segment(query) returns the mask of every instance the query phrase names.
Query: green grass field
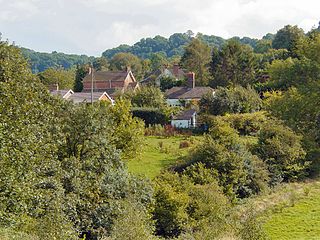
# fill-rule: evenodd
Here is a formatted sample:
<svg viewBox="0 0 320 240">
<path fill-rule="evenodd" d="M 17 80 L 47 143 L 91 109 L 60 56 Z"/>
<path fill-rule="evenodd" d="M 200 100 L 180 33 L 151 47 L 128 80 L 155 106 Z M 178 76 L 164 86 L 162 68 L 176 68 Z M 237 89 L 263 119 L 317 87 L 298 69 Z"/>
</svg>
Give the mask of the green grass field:
<svg viewBox="0 0 320 240">
<path fill-rule="evenodd" d="M 278 240 L 316 240 L 320 239 L 320 181 L 314 181 L 316 182 L 301 184 L 297 184 L 296 187 L 288 192 L 286 204 L 281 203 L 272 208 L 272 211 L 267 211 L 267 220 L 264 227 L 270 239 Z"/>
<path fill-rule="evenodd" d="M 182 157 L 187 155 L 188 151 L 191 147 L 183 148 L 179 148 L 180 142 L 184 141 L 193 142 L 198 138 L 192 137 L 193 138 L 179 137 L 169 137 L 169 138 L 149 136 L 150 137 L 145 137 L 145 142 L 144 146 L 142 150 L 142 154 L 133 159 L 129 160 L 127 164 L 130 172 L 137 174 L 143 175 L 152 179 L 160 173 L 162 169 L 164 169 L 172 165 Z"/>
</svg>

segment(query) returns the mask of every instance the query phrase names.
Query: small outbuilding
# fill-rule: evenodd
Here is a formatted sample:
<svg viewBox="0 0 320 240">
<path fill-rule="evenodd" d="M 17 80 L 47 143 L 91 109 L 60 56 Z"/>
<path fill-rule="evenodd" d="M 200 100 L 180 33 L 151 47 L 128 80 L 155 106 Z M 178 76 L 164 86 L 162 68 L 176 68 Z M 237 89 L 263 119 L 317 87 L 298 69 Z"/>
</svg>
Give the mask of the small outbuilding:
<svg viewBox="0 0 320 240">
<path fill-rule="evenodd" d="M 175 116 L 174 115 L 171 121 L 171 126 L 175 127 L 176 128 L 192 128 L 196 127 L 196 118 L 197 114 L 196 110 L 192 109 L 188 110 L 186 110 Z"/>
</svg>

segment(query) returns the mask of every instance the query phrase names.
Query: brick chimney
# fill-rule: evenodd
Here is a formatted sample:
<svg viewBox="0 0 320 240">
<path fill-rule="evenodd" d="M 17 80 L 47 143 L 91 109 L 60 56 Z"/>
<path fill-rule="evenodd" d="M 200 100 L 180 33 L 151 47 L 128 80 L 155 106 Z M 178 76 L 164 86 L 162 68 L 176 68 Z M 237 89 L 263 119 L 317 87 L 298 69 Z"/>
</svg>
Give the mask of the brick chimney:
<svg viewBox="0 0 320 240">
<path fill-rule="evenodd" d="M 179 72 L 179 65 L 178 64 L 174 64 L 173 67 L 173 75 L 177 78 L 178 78 Z"/>
<path fill-rule="evenodd" d="M 187 74 L 187 87 L 191 88 L 195 88 L 195 74 L 194 72 L 190 72 L 188 73 Z"/>
</svg>

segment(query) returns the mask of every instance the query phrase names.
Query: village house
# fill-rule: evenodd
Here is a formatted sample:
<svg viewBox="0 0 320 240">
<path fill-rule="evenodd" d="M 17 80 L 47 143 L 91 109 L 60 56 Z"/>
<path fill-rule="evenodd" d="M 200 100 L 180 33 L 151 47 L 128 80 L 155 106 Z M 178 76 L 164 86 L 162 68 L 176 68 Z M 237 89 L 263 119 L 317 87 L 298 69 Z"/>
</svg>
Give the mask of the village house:
<svg viewBox="0 0 320 240">
<path fill-rule="evenodd" d="M 165 94 L 167 104 L 171 106 L 184 106 L 184 105 L 193 101 L 197 102 L 206 94 L 214 94 L 214 90 L 210 87 L 196 87 L 195 84 L 195 73 L 191 72 L 187 74 L 187 86 L 185 87 L 174 87 L 166 91 Z"/>
<path fill-rule="evenodd" d="M 129 89 L 135 90 L 135 89 L 139 88 L 139 85 L 130 69 L 126 71 L 93 71 L 93 82 L 92 79 L 92 74 L 87 74 L 83 80 L 83 88 L 82 92 L 86 93 L 91 91 L 92 86 L 94 92 L 105 92 L 114 99 L 116 93 L 118 92 L 122 93 Z"/>
<path fill-rule="evenodd" d="M 192 109 L 188 110 L 186 110 L 173 117 L 171 121 L 171 126 L 175 127 L 176 128 L 192 128 L 196 127 L 197 122 L 196 121 L 196 117 L 197 115 L 196 110 Z"/>
<path fill-rule="evenodd" d="M 89 92 L 75 92 L 75 93 L 71 95 L 66 99 L 71 101 L 74 103 L 90 103 L 99 101 L 107 101 L 114 105 L 114 100 L 106 93 L 108 92 L 93 92 L 92 98 L 92 102 L 91 101 L 91 93 Z"/>
<path fill-rule="evenodd" d="M 57 96 L 62 98 L 66 100 L 72 101 L 74 103 L 91 103 L 91 92 L 75 92 L 70 89 L 71 90 L 59 90 L 57 86 L 57 89 L 53 90 L 50 91 L 50 92 L 53 96 Z M 92 98 L 93 102 L 102 101 L 109 101 L 113 106 L 114 104 L 114 100 L 105 92 L 93 92 Z"/>
<path fill-rule="evenodd" d="M 74 94 L 73 90 L 69 89 L 70 90 L 60 90 L 58 89 L 58 85 L 56 85 L 56 89 L 54 90 L 50 90 L 50 93 L 55 96 L 58 96 L 64 99 L 68 99 L 72 94 Z"/>
<path fill-rule="evenodd" d="M 154 85 L 160 87 L 160 82 L 162 78 L 167 77 L 175 78 L 176 81 L 181 80 L 183 80 L 186 76 L 186 74 L 184 70 L 180 68 L 181 67 L 177 64 L 175 64 L 170 68 L 165 67 L 161 69 L 157 69 L 157 70 L 149 74 L 146 78 L 141 81 L 141 84 L 146 85 Z"/>
</svg>

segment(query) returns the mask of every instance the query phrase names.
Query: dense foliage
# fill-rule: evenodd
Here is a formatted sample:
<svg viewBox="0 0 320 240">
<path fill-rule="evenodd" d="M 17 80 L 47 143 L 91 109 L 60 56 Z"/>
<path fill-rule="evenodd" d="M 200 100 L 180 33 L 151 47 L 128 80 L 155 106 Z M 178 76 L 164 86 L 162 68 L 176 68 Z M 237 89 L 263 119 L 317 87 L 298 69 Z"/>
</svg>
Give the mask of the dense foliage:
<svg viewBox="0 0 320 240">
<path fill-rule="evenodd" d="M 208 114 L 218 115 L 222 115 L 230 113 L 246 113 L 258 111 L 262 108 L 262 101 L 260 97 L 256 91 L 252 87 L 248 86 L 246 88 L 239 86 L 231 86 L 227 88 L 219 87 L 217 88 L 214 94 L 210 94 L 204 95 L 200 101 L 200 108 L 201 112 Z"/>
<path fill-rule="evenodd" d="M 120 155 L 126 156 L 139 149 L 139 137 L 144 133 L 140 121 L 132 118 L 127 104 L 119 104 L 115 107 L 103 104 L 94 106 L 88 105 L 81 105 L 75 106 L 62 100 L 50 96 L 48 92 L 38 79 L 32 75 L 18 49 L 5 42 L 1 42 L 0 49 L 1 70 L 0 75 L 0 114 L 1 118 L 0 129 L 0 151 L 1 177 L 0 196 L 1 200 L 0 221 L 1 227 L 9 227 L 23 233 L 30 234 L 41 239 L 76 239 L 80 236 L 90 239 L 109 235 L 114 221 L 128 205 L 133 204 L 139 205 L 143 214 L 151 200 L 152 191 L 150 186 L 145 181 L 129 175 L 121 159 Z"/>
<path fill-rule="evenodd" d="M 212 74 L 213 78 L 210 83 L 211 87 L 234 85 L 238 84 L 243 86 L 254 83 L 255 79 L 256 69 L 256 61 L 255 56 L 251 47 L 247 45 L 243 45 L 238 41 L 234 40 L 230 40 L 223 46 L 221 50 L 215 49 L 212 54 L 211 69 Z"/>
<path fill-rule="evenodd" d="M 198 34 L 194 37 L 192 32 L 172 35 L 169 39 L 160 36 L 144 39 L 132 46 L 123 45 L 117 48 L 105 51 L 102 58 L 90 58 L 56 53 L 48 54 L 39 54 L 25 50 L 33 62 L 32 68 L 34 72 L 46 70 L 34 76 L 18 48 L 0 40 L 0 234 L 11 234 L 13 239 L 197 239 L 267 239 L 256 219 L 255 210 L 245 209 L 243 213 L 238 211 L 239 204 L 284 182 L 296 181 L 319 173 L 320 165 L 320 32 L 315 28 L 305 35 L 299 27 L 287 25 L 274 35 L 268 33 L 262 40 L 235 37 L 228 41 L 218 37 Z M 78 105 L 50 95 L 45 85 L 58 83 L 61 88 L 73 88 L 81 92 L 83 79 L 89 68 L 88 59 L 96 70 L 126 70 L 129 66 L 138 79 L 178 63 L 187 71 L 196 71 L 197 84 L 217 87 L 214 94 L 204 95 L 200 102 L 199 121 L 209 129 L 204 136 L 189 138 L 181 143 L 180 147 L 190 147 L 190 152 L 177 160 L 174 165 L 164 171 L 150 184 L 149 180 L 128 173 L 125 161 L 139 155 L 143 145 L 142 134 L 161 132 L 168 138 L 167 127 L 155 125 L 145 131 L 144 124 L 166 124 L 175 110 L 167 106 L 162 92 L 158 87 L 146 87 L 126 92 L 117 98 L 115 106 L 102 102 L 91 105 Z M 172 77 L 164 78 L 159 87 L 163 90 L 181 84 Z M 169 150 L 159 143 L 159 152 Z M 76 64 L 76 69 L 65 70 Z"/>
<path fill-rule="evenodd" d="M 223 188 L 225 193 L 233 199 L 246 197 L 260 192 L 268 186 L 272 186 L 283 181 L 293 180 L 303 176 L 306 172 L 308 164 L 305 159 L 305 152 L 302 146 L 301 137 L 296 134 L 290 129 L 277 120 L 270 117 L 261 112 L 248 114 L 229 115 L 222 117 L 212 117 L 207 120 L 211 127 L 202 144 L 199 144 L 186 162 L 177 167 L 178 172 L 187 167 L 199 163 L 203 164 L 207 169 L 211 169 L 213 176 L 217 175 L 219 183 Z"/>
<path fill-rule="evenodd" d="M 60 53 L 56 52 L 48 53 L 35 52 L 35 51 L 24 48 L 20 48 L 23 55 L 28 61 L 31 67 L 32 71 L 32 72 L 36 73 L 41 72 L 49 68 L 61 68 L 68 69 L 80 64 L 83 64 L 94 61 L 94 57 L 89 57 L 85 55 L 80 55 Z"/>
</svg>

